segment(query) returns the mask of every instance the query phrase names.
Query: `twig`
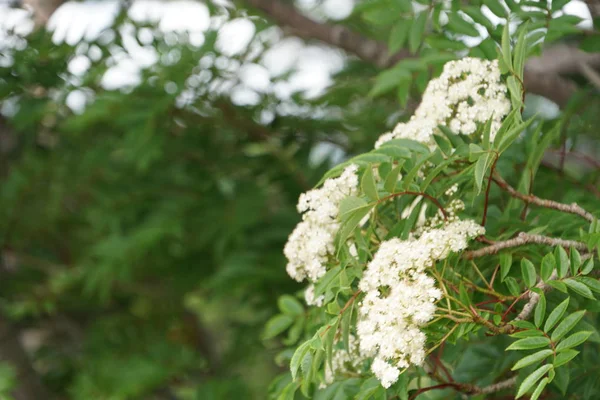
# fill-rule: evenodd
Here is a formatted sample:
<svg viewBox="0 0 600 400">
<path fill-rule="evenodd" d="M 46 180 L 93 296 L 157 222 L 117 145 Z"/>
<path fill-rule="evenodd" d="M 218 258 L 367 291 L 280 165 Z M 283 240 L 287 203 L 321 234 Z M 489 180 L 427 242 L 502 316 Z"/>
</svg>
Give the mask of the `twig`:
<svg viewBox="0 0 600 400">
<path fill-rule="evenodd" d="M 506 191 L 512 196 L 524 201 L 524 202 L 533 204 L 539 206 L 573 214 L 578 215 L 591 222 L 594 220 L 594 216 L 575 203 L 569 204 L 560 203 L 552 200 L 542 199 L 533 195 L 526 195 L 519 192 L 507 183 L 504 179 L 497 175 L 496 175 L 491 179 L 501 188 Z"/>
<path fill-rule="evenodd" d="M 447 212 L 438 200 L 431 196 L 423 192 L 407 191 L 395 193 L 382 198 L 377 202 L 379 203 L 383 202 L 395 197 L 403 195 L 407 195 L 422 196 L 433 202 L 436 206 L 441 212 L 446 221 L 448 216 Z"/>
<path fill-rule="evenodd" d="M 465 252 L 462 256 L 466 259 L 472 259 L 489 255 L 497 254 L 501 250 L 508 248 L 518 247 L 528 244 L 541 244 L 551 246 L 561 246 L 567 248 L 572 247 L 578 250 L 587 250 L 586 244 L 577 241 L 561 239 L 540 235 L 530 234 L 523 232 L 521 232 L 514 238 L 508 240 L 495 242 L 493 245 L 487 246 L 480 249 Z"/>
<path fill-rule="evenodd" d="M 489 202 L 489 197 L 491 186 L 493 176 L 495 172 L 495 168 L 498 161 L 499 157 L 498 153 L 496 152 L 495 158 L 491 167 L 491 168 L 486 189 L 485 196 L 484 208 L 481 226 L 485 227 L 487 217 Z"/>
<path fill-rule="evenodd" d="M 477 393 L 482 394 L 489 394 L 513 387 L 516 384 L 517 380 L 517 376 L 513 376 L 513 377 L 507 379 L 503 381 L 487 386 L 480 389 Z"/>
</svg>

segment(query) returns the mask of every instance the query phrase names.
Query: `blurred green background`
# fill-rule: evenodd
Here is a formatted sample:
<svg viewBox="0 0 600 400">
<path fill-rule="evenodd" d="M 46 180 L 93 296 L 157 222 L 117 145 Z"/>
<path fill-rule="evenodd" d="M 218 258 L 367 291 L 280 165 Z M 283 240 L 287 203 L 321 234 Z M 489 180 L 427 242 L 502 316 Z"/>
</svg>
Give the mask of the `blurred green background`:
<svg viewBox="0 0 600 400">
<path fill-rule="evenodd" d="M 0 397 L 20 399 L 265 399 L 269 382 L 288 365 L 275 357 L 284 346 L 277 340 L 262 340 L 263 325 L 276 312 L 278 295 L 302 291 L 303 287 L 287 277 L 282 247 L 299 218 L 295 208 L 298 195 L 312 187 L 326 170 L 346 156 L 371 149 L 377 137 L 410 113 L 431 74 L 457 51 L 491 58 L 484 45 L 471 48 L 454 37 L 430 35 L 437 55 L 409 74 L 394 72 L 376 78 L 382 66 L 345 56 L 340 50 L 317 42 L 303 43 L 258 15 L 256 7 L 272 2 L 248 1 L 248 5 L 181 1 L 129 2 L 107 1 L 70 2 L 57 9 L 59 1 L 26 1 L 0 4 L 0 182 Z M 352 12 L 352 2 L 298 2 L 298 6 L 316 20 L 341 19 L 356 32 L 385 41 L 394 23 L 388 8 L 407 2 L 380 1 L 372 8 L 366 2 Z M 577 114 L 566 133 L 593 131 L 598 114 Z M 597 174 L 573 167 L 574 178 L 597 192 Z M 41 20 L 36 28 L 20 6 L 31 6 Z M 408 45 L 414 53 L 423 43 L 413 33 Z"/>
</svg>

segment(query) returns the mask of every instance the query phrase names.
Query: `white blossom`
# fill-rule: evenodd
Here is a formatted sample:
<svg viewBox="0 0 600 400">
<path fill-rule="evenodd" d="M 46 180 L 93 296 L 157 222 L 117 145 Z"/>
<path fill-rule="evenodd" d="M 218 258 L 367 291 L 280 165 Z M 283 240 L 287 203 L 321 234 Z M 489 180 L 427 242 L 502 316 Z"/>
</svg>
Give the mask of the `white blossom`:
<svg viewBox="0 0 600 400">
<path fill-rule="evenodd" d="M 300 281 L 307 279 L 315 283 L 326 271 L 325 265 L 329 258 L 334 252 L 334 240 L 340 225 L 338 219 L 340 202 L 346 197 L 357 194 L 358 179 L 356 172 L 358 168 L 355 164 L 347 167 L 339 177 L 326 180 L 321 188 L 311 190 L 301 195 L 297 207 L 298 211 L 303 213 L 303 220 L 296 227 L 289 237 L 284 249 L 284 253 L 288 260 L 286 270 L 293 279 Z"/>
<path fill-rule="evenodd" d="M 456 133 L 468 135 L 473 134 L 480 125 L 492 119 L 491 131 L 490 136 L 492 140 L 499 128 L 504 117 L 509 113 L 511 104 L 507 96 L 507 87 L 501 80 L 501 76 L 497 60 L 491 61 L 467 57 L 460 60 L 452 61 L 445 64 L 442 74 L 437 78 L 430 81 L 423 95 L 422 102 L 408 122 L 398 124 L 393 132 L 382 135 L 376 143 L 375 148 L 388 141 L 397 138 L 411 139 L 423 143 L 434 145 L 432 136 L 438 125 L 446 126 Z"/>
<path fill-rule="evenodd" d="M 360 352 L 374 357 L 372 371 L 385 388 L 396 382 L 401 369 L 413 364 L 421 365 L 425 358 L 426 335 L 419 329 L 432 319 L 435 311 L 435 302 L 441 298 L 442 293 L 436 286 L 434 279 L 427 275 L 426 270 L 439 260 L 446 258 L 450 253 L 464 250 L 468 244 L 468 240 L 484 233 L 484 229 L 473 221 L 456 219 L 439 228 L 425 230 L 419 237 L 406 240 L 395 238 L 382 242 L 372 261 L 368 265 L 358 287 L 366 294 L 359 306 L 359 319 L 357 324 Z"/>
<path fill-rule="evenodd" d="M 315 286 L 314 284 L 310 284 L 305 290 L 305 292 L 304 292 L 306 304 L 310 306 L 314 306 L 321 307 L 323 304 L 325 297 L 325 295 L 323 294 L 319 296 L 315 297 Z"/>
</svg>

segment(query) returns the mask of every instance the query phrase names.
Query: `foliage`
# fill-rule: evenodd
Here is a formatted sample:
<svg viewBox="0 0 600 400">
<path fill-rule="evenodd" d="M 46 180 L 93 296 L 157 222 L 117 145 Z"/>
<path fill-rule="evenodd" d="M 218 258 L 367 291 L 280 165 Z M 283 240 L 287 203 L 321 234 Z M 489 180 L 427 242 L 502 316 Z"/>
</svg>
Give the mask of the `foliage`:
<svg viewBox="0 0 600 400">
<path fill-rule="evenodd" d="M 593 374 L 598 361 L 597 298 L 600 287 L 594 270 L 600 239 L 597 166 L 573 161 L 581 148 L 597 149 L 598 96 L 586 79 L 576 76 L 583 88 L 557 115 L 542 117 L 534 97 L 525 98 L 526 62 L 556 42 L 571 41 L 590 51 L 597 31 L 583 33 L 575 16 L 557 14 L 566 2 L 448 2 L 377 0 L 360 2 L 342 24 L 409 57 L 382 67 L 349 57 L 326 91 L 316 98 L 297 92 L 282 100 L 272 90 L 254 94 L 258 100 L 247 105 L 234 102 L 241 66 L 258 66 L 274 43 L 272 21 L 251 17 L 256 32 L 246 50 L 233 55 L 220 50 L 218 23 L 205 32 L 203 45 L 194 44 L 185 33 L 164 33 L 157 25 L 131 20 L 124 5 L 113 24 L 97 37 L 70 44 L 53 42 L 51 33 L 41 28 L 24 37 L 14 34 L 11 48 L 1 46 L 0 71 L 0 325 L 36 339 L 23 341 L 38 375 L 52 396 L 77 399 L 226 399 L 233 398 L 316 399 L 450 398 L 466 394 L 485 399 L 502 393 L 597 398 L 599 389 Z M 404 369 L 393 386 L 384 388 L 370 370 L 371 358 L 355 358 L 359 311 L 365 295 L 357 286 L 384 240 L 418 237 L 422 217 L 443 219 L 438 210 L 485 225 L 486 235 L 431 265 L 426 271 L 444 291 L 433 319 L 420 328 L 427 334 L 425 363 Z M 469 57 L 499 61 L 511 111 L 497 132 L 490 124 L 478 124 L 476 134 L 462 135 L 443 124 L 436 128 L 432 144 L 397 138 L 372 149 L 379 135 L 411 117 L 427 86 L 448 61 Z M 324 275 L 313 284 L 313 301 L 323 295 L 322 307 L 304 305 L 305 284 L 294 283 L 285 273 L 284 245 L 300 218 L 294 206 L 300 194 L 340 175 L 350 164 L 358 167 L 356 192 L 339 206 L 339 232 Z M 108 70 L 131 49 L 133 39 L 139 47 L 156 53 L 157 62 L 142 69 L 139 83 L 120 89 L 108 89 L 102 84 Z M 0 367 L 0 398 L 18 389 L 21 366 L 7 363 Z M 246 9 L 206 5 L 220 22 L 246 17 Z M 91 61 L 85 74 L 74 74 L 69 63 L 82 54 Z M 345 157 L 333 170 L 329 157 L 316 157 L 331 147 Z M 573 154 L 557 167 L 545 158 L 558 150 Z M 85 97 L 85 108 L 70 107 L 73 93 Z M 286 83 L 294 71 L 272 78 L 272 84 Z M 463 201 L 465 208 L 450 212 L 452 199 Z M 487 253 L 492 242 L 512 245 Z M 526 318 L 516 318 L 529 306 Z M 141 39 L 151 31 L 150 43 Z"/>
</svg>

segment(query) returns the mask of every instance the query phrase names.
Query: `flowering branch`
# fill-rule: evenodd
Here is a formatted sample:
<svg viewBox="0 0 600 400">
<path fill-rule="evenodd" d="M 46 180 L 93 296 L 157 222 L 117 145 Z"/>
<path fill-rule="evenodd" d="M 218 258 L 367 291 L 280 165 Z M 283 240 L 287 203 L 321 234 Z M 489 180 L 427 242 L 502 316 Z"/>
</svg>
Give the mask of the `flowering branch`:
<svg viewBox="0 0 600 400">
<path fill-rule="evenodd" d="M 521 232 L 514 238 L 508 240 L 495 242 L 494 244 L 475 250 L 464 252 L 463 257 L 470 260 L 476 258 L 496 254 L 501 250 L 508 248 L 518 247 L 528 244 L 541 244 L 551 246 L 560 246 L 568 248 L 572 247 L 578 250 L 587 250 L 587 246 L 581 242 L 570 240 L 559 239 L 541 235 L 530 234 L 523 232 Z"/>
<path fill-rule="evenodd" d="M 575 203 L 569 204 L 565 204 L 550 200 L 542 199 L 533 195 L 526 195 L 519 192 L 511 186 L 502 178 L 498 175 L 496 175 L 491 178 L 499 187 L 506 191 L 512 196 L 521 200 L 529 204 L 529 203 L 544 207 L 578 215 L 591 222 L 594 220 L 594 216 Z"/>
</svg>

